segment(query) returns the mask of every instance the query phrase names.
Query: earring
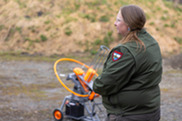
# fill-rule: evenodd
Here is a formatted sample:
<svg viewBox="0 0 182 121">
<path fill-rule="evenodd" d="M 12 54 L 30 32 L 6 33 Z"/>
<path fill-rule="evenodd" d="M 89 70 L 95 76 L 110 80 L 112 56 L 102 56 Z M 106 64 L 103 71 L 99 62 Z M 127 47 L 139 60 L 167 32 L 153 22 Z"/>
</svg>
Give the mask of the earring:
<svg viewBox="0 0 182 121">
<path fill-rule="evenodd" d="M 128 31 L 130 31 L 130 27 L 128 27 Z"/>
</svg>

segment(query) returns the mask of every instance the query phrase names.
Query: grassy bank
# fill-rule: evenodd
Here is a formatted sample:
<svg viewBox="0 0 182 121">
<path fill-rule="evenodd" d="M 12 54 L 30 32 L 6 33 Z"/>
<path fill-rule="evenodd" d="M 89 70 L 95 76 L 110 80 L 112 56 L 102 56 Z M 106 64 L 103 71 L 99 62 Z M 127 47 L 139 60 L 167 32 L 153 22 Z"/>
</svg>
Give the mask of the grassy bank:
<svg viewBox="0 0 182 121">
<path fill-rule="evenodd" d="M 55 55 L 47 56 L 39 54 L 32 54 L 32 55 L 27 53 L 15 52 L 0 52 L 0 60 L 7 61 L 13 61 L 11 60 L 18 61 L 41 61 L 50 62 L 54 62 L 59 59 L 62 58 L 70 58 L 78 60 L 82 62 L 91 62 L 94 57 L 95 56 L 87 53 L 83 54 L 84 53 L 74 54 L 75 53 L 68 55 Z"/>
</svg>

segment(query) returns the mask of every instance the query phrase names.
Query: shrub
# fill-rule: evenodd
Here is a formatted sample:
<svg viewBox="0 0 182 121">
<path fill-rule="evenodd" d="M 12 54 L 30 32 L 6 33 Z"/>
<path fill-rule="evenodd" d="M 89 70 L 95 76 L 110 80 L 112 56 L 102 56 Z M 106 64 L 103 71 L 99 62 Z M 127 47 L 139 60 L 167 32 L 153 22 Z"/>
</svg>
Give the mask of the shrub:
<svg viewBox="0 0 182 121">
<path fill-rule="evenodd" d="M 146 19 L 149 20 L 150 18 L 149 14 L 146 13 Z"/>
<path fill-rule="evenodd" d="M 50 26 L 46 28 L 46 31 L 48 31 L 52 28 Z"/>
<path fill-rule="evenodd" d="M 159 31 L 159 28 L 157 26 L 156 31 Z"/>
<path fill-rule="evenodd" d="M 110 39 L 112 38 L 113 31 L 109 31 L 107 34 Z"/>
<path fill-rule="evenodd" d="M 167 14 L 169 12 L 166 10 L 164 10 L 164 13 Z"/>
<path fill-rule="evenodd" d="M 80 4 L 76 3 L 74 4 L 75 6 L 75 10 L 78 10 L 80 8 Z"/>
<path fill-rule="evenodd" d="M 91 2 L 85 2 L 85 6 L 86 4 L 89 8 L 93 9 L 95 7 L 100 5 L 100 1 L 98 0 L 94 1 L 94 0 Z"/>
<path fill-rule="evenodd" d="M 109 39 L 106 35 L 103 40 L 104 41 L 104 45 L 109 46 Z"/>
<path fill-rule="evenodd" d="M 20 0 L 16 0 L 17 3 L 19 4 L 20 8 L 26 8 L 27 7 L 25 3 Z"/>
<path fill-rule="evenodd" d="M 3 28 L 4 30 L 4 25 L 0 25 L 0 32 Z"/>
<path fill-rule="evenodd" d="M 157 11 L 160 11 L 162 9 L 159 7 L 157 7 Z"/>
<path fill-rule="evenodd" d="M 29 47 L 34 45 L 34 41 L 33 40 L 29 40 Z"/>
<path fill-rule="evenodd" d="M 155 0 L 147 0 L 153 3 L 157 1 Z"/>
<path fill-rule="evenodd" d="M 41 41 L 38 39 L 33 40 L 38 43 Z"/>
<path fill-rule="evenodd" d="M 169 27 L 169 25 L 168 24 L 164 24 L 164 27 Z"/>
<path fill-rule="evenodd" d="M 97 54 L 97 50 L 92 50 L 89 52 L 93 55 Z"/>
<path fill-rule="evenodd" d="M 44 35 L 40 35 L 40 38 L 42 42 L 43 42 L 47 41 L 47 37 Z"/>
<path fill-rule="evenodd" d="M 175 28 L 175 23 L 173 21 L 170 26 L 172 27 L 170 28 Z"/>
<path fill-rule="evenodd" d="M 85 44 L 86 48 L 85 51 L 89 51 L 89 41 L 87 39 Z"/>
<path fill-rule="evenodd" d="M 100 45 L 101 44 L 101 40 L 100 39 L 96 39 L 94 43 L 96 45 Z"/>
<path fill-rule="evenodd" d="M 32 44 L 36 42 L 37 43 L 41 42 L 40 41 L 40 39 L 37 39 L 33 40 L 28 37 L 27 38 L 26 36 L 25 41 L 29 41 L 29 45 L 34 45 Z"/>
<path fill-rule="evenodd" d="M 31 39 L 27 37 L 26 36 L 25 41 L 30 41 Z"/>
<path fill-rule="evenodd" d="M 162 15 L 161 20 L 165 21 L 169 19 L 168 18 L 164 16 L 163 17 Z"/>
<path fill-rule="evenodd" d="M 43 23 L 48 24 L 50 23 L 50 20 L 48 20 Z"/>
<path fill-rule="evenodd" d="M 82 18 L 85 18 L 92 22 L 95 22 L 96 20 L 96 19 L 95 15 L 91 14 L 86 14 L 82 16 L 84 17 Z"/>
<path fill-rule="evenodd" d="M 72 34 L 72 30 L 68 27 L 66 27 L 64 31 L 66 35 L 70 36 Z"/>
<path fill-rule="evenodd" d="M 22 28 L 21 27 L 17 27 L 15 28 L 20 34 L 22 32 Z"/>
<path fill-rule="evenodd" d="M 61 18 L 61 15 L 59 14 L 55 16 L 58 18 Z"/>
<path fill-rule="evenodd" d="M 36 27 L 35 26 L 31 26 L 27 28 L 32 32 L 35 33 L 38 31 L 36 31 Z"/>
<path fill-rule="evenodd" d="M 102 0 L 102 4 L 107 4 L 107 0 Z"/>
<path fill-rule="evenodd" d="M 171 8 L 173 7 L 173 3 L 171 1 L 163 0 L 164 3 L 166 7 Z"/>
<path fill-rule="evenodd" d="M 109 21 L 109 17 L 105 15 L 104 15 L 100 17 L 99 21 L 104 22 L 108 22 Z"/>
<path fill-rule="evenodd" d="M 62 23 L 65 24 L 69 23 L 73 21 L 77 21 L 77 19 L 72 17 L 68 17 L 64 19 L 66 20 Z"/>
<path fill-rule="evenodd" d="M 150 22 L 149 25 L 154 25 L 155 23 L 154 22 Z"/>
<path fill-rule="evenodd" d="M 180 44 L 182 44 L 182 37 L 174 37 L 175 40 Z"/>
</svg>

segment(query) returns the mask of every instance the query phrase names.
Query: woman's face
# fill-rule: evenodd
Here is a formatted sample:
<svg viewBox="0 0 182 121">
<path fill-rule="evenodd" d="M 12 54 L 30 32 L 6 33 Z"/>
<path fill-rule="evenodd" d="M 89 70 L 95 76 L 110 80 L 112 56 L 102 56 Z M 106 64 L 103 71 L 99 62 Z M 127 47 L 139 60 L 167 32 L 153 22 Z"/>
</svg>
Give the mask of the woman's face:
<svg viewBox="0 0 182 121">
<path fill-rule="evenodd" d="M 118 34 L 122 34 L 120 35 L 125 36 L 128 32 L 128 26 L 124 21 L 120 11 L 119 11 L 117 15 L 116 20 L 114 24 L 116 26 Z"/>
</svg>

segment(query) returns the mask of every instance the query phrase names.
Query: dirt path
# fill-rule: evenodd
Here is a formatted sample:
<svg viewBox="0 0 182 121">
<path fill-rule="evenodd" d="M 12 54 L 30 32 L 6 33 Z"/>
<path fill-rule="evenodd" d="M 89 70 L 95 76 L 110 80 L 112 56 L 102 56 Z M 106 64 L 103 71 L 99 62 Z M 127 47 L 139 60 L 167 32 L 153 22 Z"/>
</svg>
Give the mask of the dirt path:
<svg viewBox="0 0 182 121">
<path fill-rule="evenodd" d="M 47 62 L 25 61 L 0 61 L 0 121 L 53 121 L 52 112 L 54 109 L 59 107 L 65 95 L 69 95 L 69 93 L 62 88 L 60 84 L 57 80 L 54 74 L 53 69 L 53 62 Z M 161 84 L 162 102 L 161 106 L 162 110 L 162 116 L 161 121 L 180 121 L 182 118 L 181 111 L 182 113 L 182 70 L 175 70 L 164 64 L 164 70 L 163 79 Z"/>
</svg>

